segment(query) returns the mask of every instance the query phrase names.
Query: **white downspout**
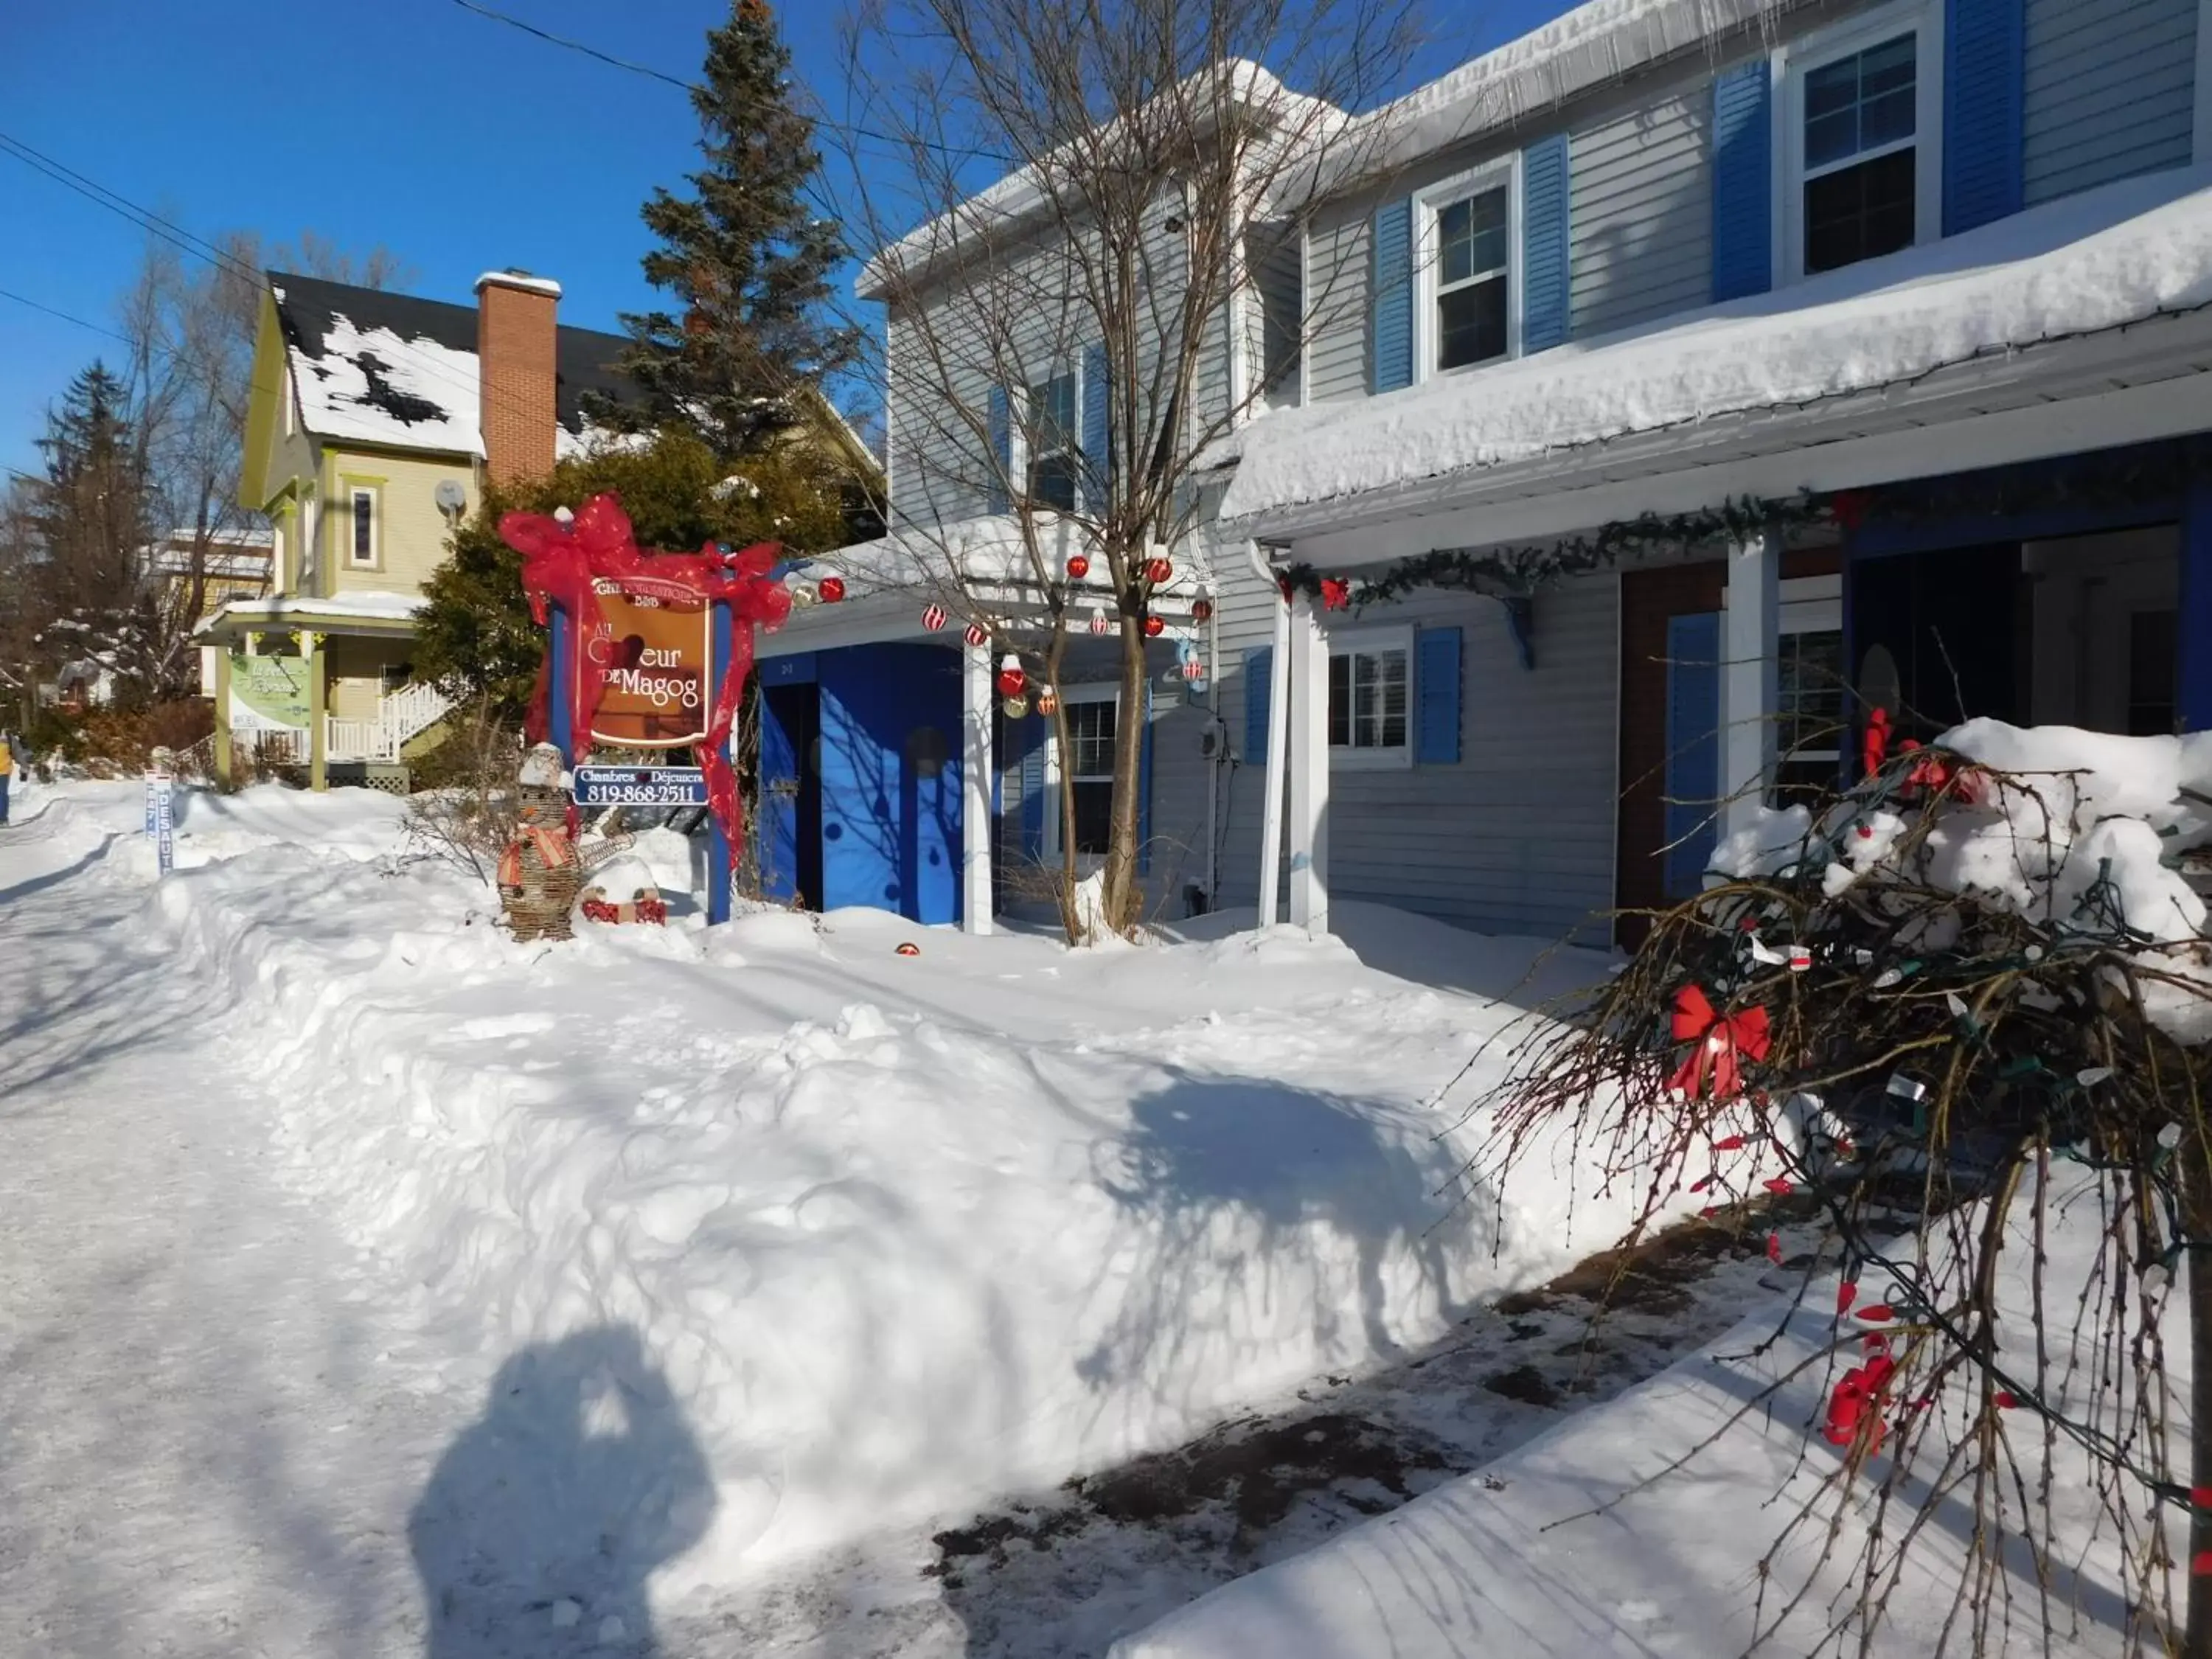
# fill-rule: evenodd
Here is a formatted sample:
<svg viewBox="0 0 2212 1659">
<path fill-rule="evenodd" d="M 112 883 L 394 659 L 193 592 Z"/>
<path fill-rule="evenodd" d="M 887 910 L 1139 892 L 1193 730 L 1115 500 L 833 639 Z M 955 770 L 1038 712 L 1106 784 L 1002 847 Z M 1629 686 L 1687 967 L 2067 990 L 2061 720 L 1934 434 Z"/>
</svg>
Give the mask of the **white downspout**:
<svg viewBox="0 0 2212 1659">
<path fill-rule="evenodd" d="M 1275 925 L 1279 912 L 1285 764 L 1289 747 L 1290 609 L 1279 592 L 1279 579 L 1256 542 L 1247 542 L 1247 555 L 1273 605 L 1273 623 L 1267 750 L 1263 774 L 1263 804 L 1255 926 L 1264 928 Z"/>
</svg>

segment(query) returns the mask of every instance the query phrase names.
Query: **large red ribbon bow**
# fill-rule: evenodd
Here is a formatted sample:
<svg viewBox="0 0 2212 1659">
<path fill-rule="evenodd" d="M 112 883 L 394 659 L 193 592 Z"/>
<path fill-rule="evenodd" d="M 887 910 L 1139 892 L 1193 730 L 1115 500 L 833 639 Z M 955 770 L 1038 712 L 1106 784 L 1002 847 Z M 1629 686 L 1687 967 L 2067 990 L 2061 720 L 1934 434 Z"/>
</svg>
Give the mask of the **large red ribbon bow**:
<svg viewBox="0 0 2212 1659">
<path fill-rule="evenodd" d="M 1754 1006 L 1728 1016 L 1718 1015 L 1701 988 L 1691 983 L 1678 991 L 1672 1022 L 1673 1039 L 1695 1045 L 1668 1081 L 1669 1088 L 1694 1098 L 1707 1094 L 1718 1102 L 1734 1098 L 1742 1092 L 1740 1056 L 1753 1061 L 1763 1060 L 1769 1051 L 1768 1017 L 1764 1007 Z"/>
</svg>

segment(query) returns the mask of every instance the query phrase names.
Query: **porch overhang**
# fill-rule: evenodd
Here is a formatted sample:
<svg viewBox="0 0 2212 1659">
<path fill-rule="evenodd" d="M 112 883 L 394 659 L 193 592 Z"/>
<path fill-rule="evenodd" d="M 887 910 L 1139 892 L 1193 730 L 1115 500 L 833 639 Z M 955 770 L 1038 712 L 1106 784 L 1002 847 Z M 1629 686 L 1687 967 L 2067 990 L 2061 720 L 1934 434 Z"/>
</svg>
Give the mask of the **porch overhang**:
<svg viewBox="0 0 2212 1659">
<path fill-rule="evenodd" d="M 422 601 L 411 596 L 362 595 L 317 599 L 283 596 L 232 600 L 221 607 L 194 629 L 193 639 L 204 644 L 233 647 L 244 643 L 250 635 L 309 632 L 332 637 L 361 637 L 403 641 L 412 636 Z"/>
<path fill-rule="evenodd" d="M 1926 248 L 1869 263 L 1863 276 L 1808 293 L 1793 310 L 1789 290 L 1653 329 L 1383 397 L 1247 436 L 1240 475 L 1226 507 L 1226 527 L 1310 562 L 1357 568 L 1438 550 L 1543 541 L 1649 514 L 1669 517 L 1739 499 L 1855 489 L 2182 436 L 2212 426 L 2212 190 L 2190 171 L 2094 192 Z M 1781 359 L 1767 378 L 1804 389 L 1788 399 L 1737 395 L 1761 374 L 1699 376 L 1698 364 L 1763 352 Z M 1895 307 L 1905 346 L 1880 345 L 1884 307 Z M 1337 488 L 1297 487 L 1309 470 Z M 1327 450 L 1329 440 L 1358 457 L 1342 462 Z M 1472 398 L 1495 380 L 1494 404 Z M 1391 448 L 1438 461 L 1394 460 Z"/>
<path fill-rule="evenodd" d="M 902 527 L 882 538 L 804 561 L 794 573 L 814 582 L 834 574 L 845 583 L 848 598 L 796 609 L 781 629 L 758 635 L 755 654 L 764 660 L 815 651 L 896 641 L 958 644 L 971 617 L 1018 634 L 1048 626 L 1051 599 L 1038 571 L 1063 572 L 1069 556 L 1092 550 L 1090 530 L 1076 518 L 1047 514 L 1028 527 L 1012 515 L 994 515 L 939 526 Z M 1188 623 L 1205 573 L 1183 569 L 1176 586 L 1155 595 L 1152 610 L 1169 623 Z M 1051 583 L 1077 618 L 1114 609 L 1112 586 L 1100 580 Z M 947 612 L 944 630 L 927 629 L 922 615 L 933 604 Z"/>
<path fill-rule="evenodd" d="M 1822 405 L 1715 417 L 1686 428 L 1624 437 L 1488 470 L 1477 479 L 1409 487 L 1325 507 L 1257 516 L 1238 526 L 1256 541 L 1294 545 L 1301 560 L 1347 568 L 1389 562 L 1441 549 L 1474 548 L 1571 535 L 1615 520 L 1692 512 L 1747 495 L 1769 499 L 1868 487 L 2176 437 L 2212 428 L 2212 313 L 2149 321 L 2108 338 L 2056 343 L 1942 372 L 1902 392 L 1868 392 Z"/>
</svg>

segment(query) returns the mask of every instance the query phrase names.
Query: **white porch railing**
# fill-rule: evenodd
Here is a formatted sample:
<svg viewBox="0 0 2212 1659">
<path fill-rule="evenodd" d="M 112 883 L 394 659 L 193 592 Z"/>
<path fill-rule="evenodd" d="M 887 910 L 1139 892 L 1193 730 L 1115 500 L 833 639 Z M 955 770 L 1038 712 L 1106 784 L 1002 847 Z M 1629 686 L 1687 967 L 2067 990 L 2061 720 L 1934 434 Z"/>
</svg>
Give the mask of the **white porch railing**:
<svg viewBox="0 0 2212 1659">
<path fill-rule="evenodd" d="M 375 717 L 366 720 L 326 717 L 326 754 L 331 760 L 397 763 L 405 744 L 440 720 L 453 705 L 453 701 L 433 684 L 414 681 L 380 700 Z"/>
</svg>

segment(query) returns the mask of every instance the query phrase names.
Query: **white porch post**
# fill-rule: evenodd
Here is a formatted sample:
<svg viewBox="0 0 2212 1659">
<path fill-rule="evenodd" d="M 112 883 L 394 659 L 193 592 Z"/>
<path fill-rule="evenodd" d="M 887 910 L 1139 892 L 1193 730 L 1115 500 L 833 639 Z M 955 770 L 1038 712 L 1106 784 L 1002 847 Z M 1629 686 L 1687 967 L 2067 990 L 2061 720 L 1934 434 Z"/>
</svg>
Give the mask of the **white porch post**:
<svg viewBox="0 0 2212 1659">
<path fill-rule="evenodd" d="M 1290 923 L 1317 936 L 1328 932 L 1327 834 L 1329 784 L 1328 736 L 1328 658 L 1327 642 L 1310 599 L 1300 593 L 1292 602 L 1290 617 L 1288 749 L 1290 865 Z"/>
<path fill-rule="evenodd" d="M 1276 926 L 1279 914 L 1285 782 L 1291 715 L 1289 697 L 1291 683 L 1289 653 L 1291 616 L 1289 603 L 1278 599 L 1273 607 L 1272 647 L 1269 657 L 1268 714 L 1262 783 L 1263 797 L 1256 923 L 1261 928 Z"/>
<path fill-rule="evenodd" d="M 1723 724 L 1720 793 L 1723 805 L 1718 830 L 1723 836 L 1754 827 L 1774 766 L 1778 709 L 1778 637 L 1781 549 L 1778 538 L 1771 530 L 1754 532 L 1731 548 L 1727 562 L 1727 590 L 1723 628 L 1721 714 Z"/>
<path fill-rule="evenodd" d="M 962 839 L 963 853 L 963 931 L 972 935 L 988 935 L 992 931 L 991 805 L 993 667 L 988 641 L 980 645 L 963 644 L 963 674 Z"/>
</svg>

